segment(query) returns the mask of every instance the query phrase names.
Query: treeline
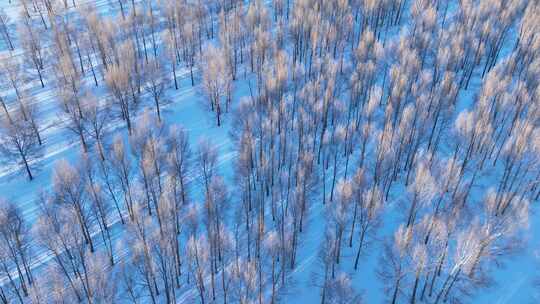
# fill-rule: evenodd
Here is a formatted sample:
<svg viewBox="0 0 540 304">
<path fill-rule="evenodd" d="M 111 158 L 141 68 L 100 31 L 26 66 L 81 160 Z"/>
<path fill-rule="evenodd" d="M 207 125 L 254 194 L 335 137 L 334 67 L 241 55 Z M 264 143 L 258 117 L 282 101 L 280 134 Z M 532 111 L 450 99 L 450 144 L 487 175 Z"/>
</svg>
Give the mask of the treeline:
<svg viewBox="0 0 540 304">
<path fill-rule="evenodd" d="M 533 203 L 540 199 L 540 35 L 540 6 L 537 1 L 345 1 L 289 0 L 259 1 L 108 1 L 105 8 L 77 1 L 21 0 L 21 15 L 16 21 L 16 32 L 5 14 L 0 14 L 0 33 L 6 47 L 14 51 L 0 60 L 4 89 L 1 144 L 4 159 L 23 166 L 30 180 L 48 139 L 42 138 L 43 118 L 32 92 L 36 85 L 50 90 L 58 102 L 63 126 L 79 140 L 82 151 L 76 165 L 61 160 L 55 167 L 51 187 L 38 194 L 39 220 L 31 225 L 15 202 L 0 203 L 0 303 L 82 303 L 172 303 L 197 300 L 202 303 L 278 303 L 286 296 L 303 252 L 304 238 L 312 223 L 324 225 L 313 284 L 319 290 L 321 303 L 360 303 L 363 286 L 353 285 L 354 273 L 362 271 L 368 254 L 378 257 L 377 274 L 389 303 L 464 303 L 493 283 L 493 267 L 521 248 Z M 167 89 L 179 89 L 182 75 L 197 89 L 217 125 L 230 127 L 234 178 L 227 180 L 219 164 L 229 161 L 210 140 L 190 144 L 187 130 L 161 121 Z M 111 121 L 124 121 L 128 136 L 110 136 Z M 235 94 L 241 86 L 250 92 L 246 97 Z"/>
</svg>

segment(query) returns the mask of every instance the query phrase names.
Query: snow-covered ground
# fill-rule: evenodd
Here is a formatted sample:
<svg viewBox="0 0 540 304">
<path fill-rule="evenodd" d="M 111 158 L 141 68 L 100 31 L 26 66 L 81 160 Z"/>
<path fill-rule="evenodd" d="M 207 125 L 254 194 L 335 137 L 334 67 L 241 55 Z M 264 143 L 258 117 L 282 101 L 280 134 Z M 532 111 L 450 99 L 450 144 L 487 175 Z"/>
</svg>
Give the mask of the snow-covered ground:
<svg viewBox="0 0 540 304">
<path fill-rule="evenodd" d="M 44 142 L 43 157 L 39 160 L 34 180 L 30 182 L 19 166 L 3 166 L 0 171 L 0 196 L 17 203 L 29 223 L 34 223 L 39 215 L 39 209 L 36 199 L 39 192 L 50 187 L 55 163 L 63 158 L 71 162 L 77 162 L 81 149 L 78 139 L 64 127 L 60 114 L 62 110 L 49 81 L 43 89 L 37 80 L 24 84 L 40 106 L 39 116 Z M 233 145 L 229 134 L 231 130 L 231 114 L 226 114 L 224 126 L 216 127 L 214 117 L 205 107 L 206 102 L 201 94 L 199 85 L 191 86 L 188 69 L 184 68 L 179 71 L 179 89 L 169 88 L 166 93 L 171 102 L 163 108 L 163 119 L 167 125 L 179 124 L 188 131 L 192 149 L 202 138 L 208 138 L 219 149 L 219 172 L 232 182 L 234 175 L 234 162 L 236 149 Z M 502 259 L 503 263 L 500 268 L 493 269 L 495 284 L 491 287 L 476 294 L 471 300 L 475 303 L 526 303 L 533 301 L 534 287 L 531 283 L 538 273 L 540 249 L 540 220 L 535 212 L 539 209 L 534 203 L 529 228 L 522 236 L 525 248 L 510 256 Z M 321 263 L 318 255 L 321 242 L 324 234 L 325 207 L 320 201 L 311 207 L 305 233 L 298 254 L 298 263 L 290 277 L 292 283 L 283 296 L 282 303 L 316 303 L 320 301 L 319 286 L 315 285 L 316 277 L 320 275 Z M 344 269 L 349 269 L 355 289 L 361 292 L 365 303 L 382 303 L 389 296 L 384 294 L 382 282 L 377 278 L 376 271 L 382 246 L 376 245 L 370 249 L 359 270 L 352 272 L 355 250 L 347 247 L 343 254 L 346 258 Z M 400 207 L 395 201 L 387 205 L 384 229 L 380 233 L 379 238 L 383 239 L 394 231 L 398 224 L 397 212 Z M 36 257 L 32 266 L 39 277 L 41 267 L 51 262 L 52 257 L 45 249 L 35 246 L 34 251 Z M 469 108 L 474 104 L 473 98 L 481 85 L 473 82 L 468 90 L 460 94 L 460 107 Z M 0 6 L 13 21 L 17 19 L 21 8 L 17 0 L 1 0 Z M 128 137 L 123 121 L 117 118 L 108 127 L 108 140 L 117 134 Z M 179 303 L 192 303 L 199 300 L 196 288 L 191 287 L 178 293 Z M 242 96 L 250 96 L 246 79 L 239 79 L 236 85 L 234 105 Z M 113 217 L 114 240 L 120 247 L 124 229 L 120 224 L 118 218 Z M 108 0 L 84 0 L 96 4 L 105 14 L 109 13 Z M 99 98 L 107 98 L 102 82 L 99 88 L 93 90 Z M 115 252 L 118 258 L 129 259 L 126 249 Z M 153 112 L 152 104 L 148 96 L 145 105 Z M 190 172 L 191 183 L 197 178 L 197 173 Z M 12 96 L 14 92 L 2 91 L 1 96 Z M 6 46 L 0 46 L 1 53 L 9 53 Z M 13 54 L 20 56 L 20 49 L 16 49 Z M 0 278 L 3 284 L 7 283 L 7 278 Z M 87 82 L 91 86 L 92 80 L 88 77 Z M 76 1 L 81 6 L 83 1 Z"/>
</svg>

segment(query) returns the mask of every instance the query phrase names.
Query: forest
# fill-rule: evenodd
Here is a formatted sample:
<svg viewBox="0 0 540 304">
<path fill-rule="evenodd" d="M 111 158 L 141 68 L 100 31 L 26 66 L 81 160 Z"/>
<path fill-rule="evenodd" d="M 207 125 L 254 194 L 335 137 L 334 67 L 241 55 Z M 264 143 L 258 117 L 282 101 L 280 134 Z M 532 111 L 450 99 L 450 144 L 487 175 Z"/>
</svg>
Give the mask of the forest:
<svg viewBox="0 0 540 304">
<path fill-rule="evenodd" d="M 0 304 L 219 303 L 236 304 L 319 303 L 324 304 L 397 303 L 540 303 L 540 295 L 540 69 L 540 0 L 0 0 Z"/>
</svg>

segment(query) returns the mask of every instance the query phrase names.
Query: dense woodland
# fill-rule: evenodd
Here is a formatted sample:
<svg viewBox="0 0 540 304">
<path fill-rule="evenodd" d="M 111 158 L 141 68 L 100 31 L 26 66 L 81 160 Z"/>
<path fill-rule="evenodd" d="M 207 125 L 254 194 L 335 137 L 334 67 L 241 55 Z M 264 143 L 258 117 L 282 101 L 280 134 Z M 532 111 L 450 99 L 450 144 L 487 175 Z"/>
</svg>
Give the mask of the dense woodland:
<svg viewBox="0 0 540 304">
<path fill-rule="evenodd" d="M 0 303 L 295 303 L 294 288 L 309 288 L 321 303 L 370 303 L 356 277 L 368 275 L 381 286 L 385 303 L 469 303 L 493 286 L 495 269 L 518 252 L 531 249 L 525 243 L 533 232 L 529 224 L 540 199 L 540 2 L 535 0 L 383 0 L 4 0 L 0 7 L 0 157 L 4 170 L 17 170 L 20 186 L 37 182 L 49 140 L 43 134 L 52 124 L 70 134 L 76 161 L 58 160 L 48 181 L 33 196 L 39 214 L 33 219 L 8 192 L 0 203 Z M 164 120 L 163 109 L 179 106 L 168 93 L 187 87 L 195 89 L 207 117 L 200 117 L 208 127 L 226 128 L 233 152 L 227 162 L 212 137 L 192 138 L 181 122 Z M 308 287 L 293 284 L 309 229 L 319 229 L 316 267 Z M 35 90 L 45 90 L 56 106 L 45 110 Z M 366 272 L 368 257 L 375 257 L 374 272 Z"/>
</svg>

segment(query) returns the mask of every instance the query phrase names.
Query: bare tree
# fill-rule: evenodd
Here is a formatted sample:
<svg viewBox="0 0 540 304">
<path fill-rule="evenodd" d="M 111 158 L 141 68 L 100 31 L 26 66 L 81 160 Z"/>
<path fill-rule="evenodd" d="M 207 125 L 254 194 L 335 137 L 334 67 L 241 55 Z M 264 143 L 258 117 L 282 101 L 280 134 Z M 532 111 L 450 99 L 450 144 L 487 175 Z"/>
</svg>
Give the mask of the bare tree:
<svg viewBox="0 0 540 304">
<path fill-rule="evenodd" d="M 167 82 L 167 78 L 162 64 L 159 59 L 151 59 L 144 67 L 145 80 L 144 87 L 147 92 L 152 96 L 156 110 L 157 116 L 159 121 L 161 121 L 161 111 L 160 106 L 168 101 L 164 98 L 164 94 Z"/>
<path fill-rule="evenodd" d="M 38 28 L 34 26 L 32 21 L 27 15 L 23 14 L 22 17 L 23 21 L 18 29 L 20 42 L 21 46 L 24 51 L 24 55 L 28 62 L 31 62 L 33 67 L 37 73 L 42 87 L 43 88 L 45 87 L 43 78 L 44 62 L 46 52 L 43 47 L 45 31 L 40 27 Z"/>
<path fill-rule="evenodd" d="M 157 303 L 159 294 L 159 291 L 157 283 L 157 270 L 154 261 L 154 257 L 151 252 L 154 232 L 153 231 L 157 228 L 153 224 L 150 217 L 146 216 L 145 213 L 146 204 L 135 204 L 133 210 L 134 214 L 132 220 L 128 226 L 128 230 L 131 236 L 128 240 L 133 258 L 132 264 L 137 271 L 135 278 L 136 279 L 140 278 L 140 282 L 136 282 L 141 285 L 153 303 Z"/>
<path fill-rule="evenodd" d="M 84 111 L 83 118 L 85 120 L 86 130 L 90 138 L 94 139 L 101 161 L 105 161 L 105 143 L 106 129 L 110 122 L 110 105 L 107 100 L 100 100 L 90 93 L 89 93 L 82 97 L 83 113 Z"/>
<path fill-rule="evenodd" d="M 389 240 L 385 245 L 382 257 L 381 269 L 378 273 L 385 283 L 385 288 L 390 298 L 391 303 L 395 304 L 398 300 L 398 298 L 403 292 L 404 283 L 408 270 L 406 262 L 407 257 L 408 257 L 412 240 L 412 228 L 401 225 L 395 233 L 393 240 Z"/>
<path fill-rule="evenodd" d="M 352 183 L 347 180 L 341 180 L 337 186 L 337 196 L 338 198 L 334 204 L 328 206 L 329 210 L 329 224 L 335 225 L 335 234 L 336 232 L 335 240 L 336 244 L 333 246 L 336 248 L 335 261 L 336 264 L 340 264 L 342 243 L 343 243 L 343 235 L 348 224 L 351 219 L 350 215 L 351 213 L 349 209 L 352 201 L 353 190 L 352 189 Z"/>
<path fill-rule="evenodd" d="M 93 291 L 92 296 L 92 303 L 114 303 L 119 301 L 119 285 L 117 272 L 119 271 L 114 268 L 109 268 L 108 260 L 108 256 L 100 253 L 95 253 L 97 254 L 88 261 L 89 283 Z"/>
<path fill-rule="evenodd" d="M 85 240 L 84 233 L 81 231 L 77 213 L 73 208 L 60 208 L 54 197 L 42 192 L 38 200 L 41 213 L 36 224 L 33 228 L 40 245 L 53 257 L 53 263 L 49 271 L 52 274 L 49 276 L 52 287 L 53 296 L 58 300 L 63 299 L 70 299 L 73 301 L 80 301 L 87 300 L 91 302 L 94 291 L 90 285 L 89 277 L 90 275 L 88 267 L 89 255 L 88 245 Z"/>
<path fill-rule="evenodd" d="M 147 205 L 147 211 L 151 216 L 154 210 L 157 214 L 157 218 L 161 229 L 162 219 L 159 206 L 159 200 L 163 191 L 163 177 L 165 157 L 164 141 L 165 130 L 163 124 L 157 120 L 155 116 L 147 109 L 143 114 L 130 139 L 130 144 L 132 153 L 136 160 L 136 163 L 140 173 L 139 176 L 145 195 L 144 201 Z"/>
<path fill-rule="evenodd" d="M 178 85 L 177 72 L 178 54 L 177 43 L 176 32 L 167 31 L 163 33 L 162 41 L 163 39 L 166 49 L 166 55 L 170 61 L 176 91 L 179 87 Z"/>
<path fill-rule="evenodd" d="M 7 46 L 8 46 L 10 50 L 14 50 L 14 48 L 9 28 L 10 19 L 3 9 L 0 9 L 0 31 L 2 39 Z"/>
<path fill-rule="evenodd" d="M 167 137 L 167 149 L 168 153 L 167 157 L 169 173 L 173 180 L 175 199 L 180 198 L 178 205 L 187 206 L 190 201 L 189 196 L 188 173 L 192 166 L 192 153 L 190 148 L 188 135 L 186 130 L 179 126 L 172 125 L 169 129 L 169 133 Z"/>
<path fill-rule="evenodd" d="M 93 165 L 93 161 L 87 153 L 80 156 L 82 164 L 81 167 L 81 174 L 85 176 L 85 183 L 86 181 L 85 189 L 89 195 L 89 205 L 90 213 L 97 223 L 103 243 L 106 248 L 107 255 L 110 265 L 113 266 L 115 262 L 114 257 L 114 251 L 110 228 L 110 213 L 112 212 L 113 206 L 109 205 L 107 201 L 104 193 L 97 179 L 95 166 Z M 120 214 L 119 206 L 115 205 L 116 209 Z"/>
<path fill-rule="evenodd" d="M 94 245 L 90 228 L 93 222 L 93 217 L 91 211 L 90 204 L 86 187 L 86 180 L 85 176 L 81 174 L 80 168 L 74 167 L 64 160 L 60 160 L 56 165 L 53 175 L 53 198 L 55 203 L 64 208 L 71 210 L 75 215 L 76 221 L 80 227 L 80 231 L 84 237 L 85 242 L 90 246 L 90 251 L 94 252 Z"/>
<path fill-rule="evenodd" d="M 22 93 L 22 84 L 24 81 L 24 73 L 23 75 L 20 62 L 16 56 L 12 55 L 3 54 L 0 58 L 0 65 L 2 72 L 0 81 L 1 81 L 3 85 L 8 87 L 14 90 L 17 100 L 21 99 Z"/>
<path fill-rule="evenodd" d="M 376 188 L 361 190 L 361 188 L 355 191 L 356 200 L 356 204 L 355 208 L 358 208 L 358 217 L 359 235 L 354 266 L 355 271 L 358 267 L 359 259 L 366 244 L 370 242 L 374 236 L 381 220 L 382 210 L 384 203 L 383 194 Z M 354 230 L 354 225 L 351 234 L 350 244 L 352 245 L 352 238 Z M 358 185 L 358 174 L 355 177 L 355 185 Z"/>
<path fill-rule="evenodd" d="M 227 111 L 232 99 L 232 77 L 225 59 L 225 55 L 222 54 L 222 49 L 210 45 L 204 52 L 200 70 L 201 69 L 203 77 L 202 86 L 203 90 L 209 104 L 211 111 L 215 113 L 218 126 L 221 126 L 223 112 Z"/>
<path fill-rule="evenodd" d="M 342 272 L 329 282 L 327 299 L 328 303 L 344 304 L 347 303 L 362 303 L 360 295 L 355 291 L 350 277 L 346 273 Z"/>
<path fill-rule="evenodd" d="M 208 293 L 207 289 L 208 289 L 206 280 L 208 273 L 208 258 L 209 260 L 208 251 L 208 246 L 205 237 L 196 238 L 192 235 L 188 241 L 187 248 L 187 254 L 189 266 L 188 265 L 189 270 L 195 281 L 199 297 L 202 304 L 206 303 Z"/>
<path fill-rule="evenodd" d="M 79 138 L 82 148 L 84 152 L 88 152 L 88 147 L 89 145 L 87 137 L 88 129 L 88 122 L 85 118 L 85 110 L 81 100 L 80 96 L 71 93 L 63 90 L 62 93 L 63 105 L 65 110 L 64 115 L 66 118 L 66 128 Z"/>
<path fill-rule="evenodd" d="M 30 123 L 24 119 L 24 116 L 20 110 L 10 115 L 11 119 L 4 117 L 2 123 L 2 131 L 3 135 L 1 139 L 0 150 L 4 156 L 6 162 L 19 165 L 23 165 L 30 180 L 34 178 L 31 167 L 35 167 L 35 163 L 41 156 L 41 151 L 38 139 L 35 135 L 34 129 Z"/>
<path fill-rule="evenodd" d="M 118 107 L 121 117 L 126 123 L 129 132 L 131 133 L 133 128 L 132 123 L 132 117 L 138 104 L 138 88 L 136 84 L 137 80 L 137 75 L 133 72 L 134 67 L 138 65 L 132 44 L 128 41 L 120 46 L 120 51 L 123 54 L 122 61 L 109 67 L 104 76 L 107 86 L 114 98 L 114 105 Z"/>
<path fill-rule="evenodd" d="M 413 226 L 415 221 L 419 207 L 423 205 L 429 205 L 431 201 L 434 197 L 436 193 L 436 188 L 437 186 L 430 172 L 428 167 L 425 162 L 418 162 L 416 170 L 416 174 L 414 182 L 409 186 L 409 191 L 412 195 L 411 205 L 410 206 L 407 219 L 407 226 Z"/>
<path fill-rule="evenodd" d="M 5 250 L 0 254 L 2 257 L 0 259 L 2 266 L 3 274 L 7 276 L 11 284 L 15 289 L 14 291 L 20 299 L 21 294 L 25 296 L 29 296 L 29 290 L 33 283 L 34 279 L 31 269 L 31 262 L 32 254 L 30 247 L 31 238 L 29 225 L 25 222 L 21 211 L 13 202 L 3 201 L 0 210 L 0 242 L 1 246 Z M 15 269 L 16 277 L 20 287 L 18 287 L 12 274 L 13 268 Z"/>
<path fill-rule="evenodd" d="M 133 215 L 133 203 L 134 205 L 133 196 L 133 186 L 134 182 L 132 181 L 133 175 L 133 170 L 131 160 L 127 151 L 126 150 L 123 139 L 117 135 L 114 140 L 112 148 L 112 153 L 110 161 L 113 173 L 120 182 L 122 192 L 125 205 L 131 218 Z"/>
</svg>

